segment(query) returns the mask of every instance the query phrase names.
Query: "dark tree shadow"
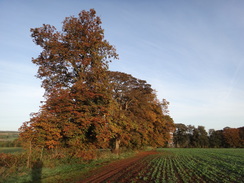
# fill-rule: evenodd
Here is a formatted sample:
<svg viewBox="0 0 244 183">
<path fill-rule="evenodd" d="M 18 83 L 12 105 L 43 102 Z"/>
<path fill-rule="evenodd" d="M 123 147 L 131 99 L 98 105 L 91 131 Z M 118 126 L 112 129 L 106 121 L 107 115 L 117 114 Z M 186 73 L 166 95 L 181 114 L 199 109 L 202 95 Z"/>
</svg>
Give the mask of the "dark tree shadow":
<svg viewBox="0 0 244 183">
<path fill-rule="evenodd" d="M 39 159 L 35 162 L 34 163 L 32 167 L 32 172 L 31 174 L 32 178 L 32 182 L 35 183 L 41 183 L 42 170 L 43 164 L 41 160 Z"/>
</svg>

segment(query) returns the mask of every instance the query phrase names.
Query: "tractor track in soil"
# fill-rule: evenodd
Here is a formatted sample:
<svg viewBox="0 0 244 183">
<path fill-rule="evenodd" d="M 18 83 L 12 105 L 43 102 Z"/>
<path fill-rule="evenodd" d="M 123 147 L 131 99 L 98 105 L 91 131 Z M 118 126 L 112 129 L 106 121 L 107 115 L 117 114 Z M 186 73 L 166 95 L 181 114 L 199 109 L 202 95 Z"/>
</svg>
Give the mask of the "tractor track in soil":
<svg viewBox="0 0 244 183">
<path fill-rule="evenodd" d="M 156 151 L 147 151 L 145 152 L 141 152 L 136 155 L 136 156 L 129 158 L 121 160 L 116 161 L 104 166 L 99 168 L 95 170 L 90 173 L 91 176 L 80 181 L 77 183 L 100 183 L 105 181 L 111 177 L 115 175 L 119 172 L 129 167 L 135 163 L 141 160 L 147 156 L 154 154 L 158 154 L 157 153 Z"/>
</svg>

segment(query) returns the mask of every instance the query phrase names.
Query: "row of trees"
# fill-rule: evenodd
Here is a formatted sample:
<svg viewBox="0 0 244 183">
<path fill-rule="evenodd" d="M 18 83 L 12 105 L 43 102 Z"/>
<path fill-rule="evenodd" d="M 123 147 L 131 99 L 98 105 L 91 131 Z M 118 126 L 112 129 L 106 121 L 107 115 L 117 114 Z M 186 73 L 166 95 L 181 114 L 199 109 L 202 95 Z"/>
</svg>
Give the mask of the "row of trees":
<svg viewBox="0 0 244 183">
<path fill-rule="evenodd" d="M 173 135 L 174 139 L 174 146 L 177 147 L 202 147 L 200 148 L 210 147 L 214 148 L 231 147 L 235 148 L 238 147 L 244 147 L 244 127 L 238 128 L 231 128 L 227 127 L 222 130 L 219 130 L 215 131 L 214 129 L 210 129 L 208 133 L 206 131 L 204 126 L 198 126 L 197 128 L 191 125 L 177 124 L 175 124 L 176 129 Z"/>
<path fill-rule="evenodd" d="M 45 149 L 62 149 L 72 156 L 81 157 L 89 150 L 100 148 L 110 148 L 117 152 L 120 146 L 131 148 L 138 148 L 146 145 L 157 146 L 165 146 L 169 138 L 169 134 L 170 128 L 173 128 L 173 121 L 168 114 L 167 107 L 169 103 L 165 99 L 161 102 L 157 99 L 155 91 L 151 87 L 146 81 L 138 79 L 128 74 L 117 72 L 108 71 L 108 63 L 117 58 L 118 56 L 114 47 L 109 44 L 104 38 L 104 30 L 100 27 L 101 22 L 94 9 L 89 11 L 82 11 L 78 17 L 68 17 L 64 20 L 62 31 L 57 31 L 55 27 L 44 24 L 43 27 L 31 29 L 33 41 L 43 49 L 39 56 L 31 61 L 39 67 L 37 75 L 42 81 L 42 86 L 45 90 L 45 100 L 40 108 L 40 111 L 32 114 L 30 121 L 24 123 L 20 129 L 20 138 L 24 145 L 31 152 L 35 149 L 41 149 L 40 153 Z"/>
<path fill-rule="evenodd" d="M 209 141 L 210 147 L 244 147 L 244 127 L 236 128 L 231 128 L 227 127 L 222 130 L 219 130 L 215 131 L 214 129 L 210 129 L 209 132 Z"/>
</svg>

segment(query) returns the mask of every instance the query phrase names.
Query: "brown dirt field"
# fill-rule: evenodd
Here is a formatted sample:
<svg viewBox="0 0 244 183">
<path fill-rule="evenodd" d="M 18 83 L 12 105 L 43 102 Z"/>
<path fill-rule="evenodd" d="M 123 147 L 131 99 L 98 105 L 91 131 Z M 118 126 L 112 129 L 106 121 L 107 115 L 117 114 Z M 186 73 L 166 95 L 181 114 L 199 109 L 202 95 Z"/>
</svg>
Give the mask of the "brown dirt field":
<svg viewBox="0 0 244 183">
<path fill-rule="evenodd" d="M 115 175 L 119 172 L 129 167 L 133 164 L 137 162 L 150 155 L 158 153 L 155 151 L 148 151 L 146 152 L 141 152 L 136 155 L 136 156 L 129 158 L 121 160 L 119 160 L 115 162 L 113 162 L 105 166 L 99 168 L 89 173 L 90 176 L 87 178 L 78 182 L 79 183 L 100 183 L 105 181 L 111 177 Z"/>
</svg>

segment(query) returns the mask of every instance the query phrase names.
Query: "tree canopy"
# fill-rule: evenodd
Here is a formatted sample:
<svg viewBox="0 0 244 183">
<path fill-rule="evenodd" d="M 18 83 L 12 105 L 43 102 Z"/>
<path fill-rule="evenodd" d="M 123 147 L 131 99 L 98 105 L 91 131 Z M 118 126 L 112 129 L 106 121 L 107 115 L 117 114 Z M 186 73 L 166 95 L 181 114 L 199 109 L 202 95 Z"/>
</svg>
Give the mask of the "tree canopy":
<svg viewBox="0 0 244 183">
<path fill-rule="evenodd" d="M 114 148 L 117 152 L 121 145 L 130 148 L 138 148 L 146 145 L 157 146 L 165 146 L 169 138 L 169 134 L 170 128 L 174 128 L 173 121 L 168 112 L 168 107 L 169 103 L 164 99 L 161 103 L 157 98 L 156 93 L 146 81 L 138 79 L 128 74 L 119 72 L 113 72 L 108 70 L 110 61 L 119 57 L 115 49 L 104 37 L 104 31 L 101 27 L 101 19 L 96 16 L 96 10 L 92 9 L 88 11 L 83 11 L 76 17 L 73 16 L 65 18 L 61 32 L 53 26 L 45 24 L 41 27 L 31 29 L 31 35 L 35 44 L 39 46 L 43 49 L 38 57 L 31 59 L 33 63 L 40 67 L 36 76 L 41 79 L 43 88 L 45 89 L 45 100 L 40 108 L 39 112 L 32 114 L 30 121 L 24 123 L 20 129 L 21 133 L 20 136 L 22 140 L 29 148 L 62 149 L 68 152 L 73 156 L 84 156 L 84 151 L 97 148 Z"/>
<path fill-rule="evenodd" d="M 146 81 L 138 79 L 128 74 L 123 73 L 119 72 L 111 72 L 110 70 L 109 75 L 110 81 L 113 93 L 113 99 L 115 100 L 117 107 L 117 115 L 115 111 L 112 114 L 118 116 L 113 118 L 115 126 L 119 128 L 121 133 L 117 133 L 117 137 L 124 139 L 124 143 L 132 147 L 136 147 L 144 145 L 163 146 L 168 142 L 170 129 L 174 127 L 172 118 L 170 118 L 168 114 L 163 114 L 163 108 L 169 104 L 165 99 L 162 103 L 156 98 L 156 93 Z"/>
<path fill-rule="evenodd" d="M 100 17 L 96 16 L 96 11 L 93 8 L 89 11 L 82 11 L 78 17 L 70 16 L 72 17 L 66 17 L 63 23 L 62 31 L 57 31 L 55 27 L 44 23 L 43 26 L 39 28 L 32 28 L 31 30 L 33 41 L 43 49 L 43 50 L 37 58 L 32 60 L 33 63 L 39 66 L 37 77 L 42 79 L 42 86 L 45 88 L 46 92 L 51 92 L 52 90 L 63 89 L 74 87 L 74 84 L 87 85 L 85 86 L 94 87 L 92 83 L 97 83 L 98 80 L 102 81 L 105 73 L 104 73 L 108 68 L 108 62 L 115 58 L 118 56 L 114 47 L 110 45 L 108 41 L 104 39 L 104 31 L 101 27 L 101 21 Z"/>
</svg>

